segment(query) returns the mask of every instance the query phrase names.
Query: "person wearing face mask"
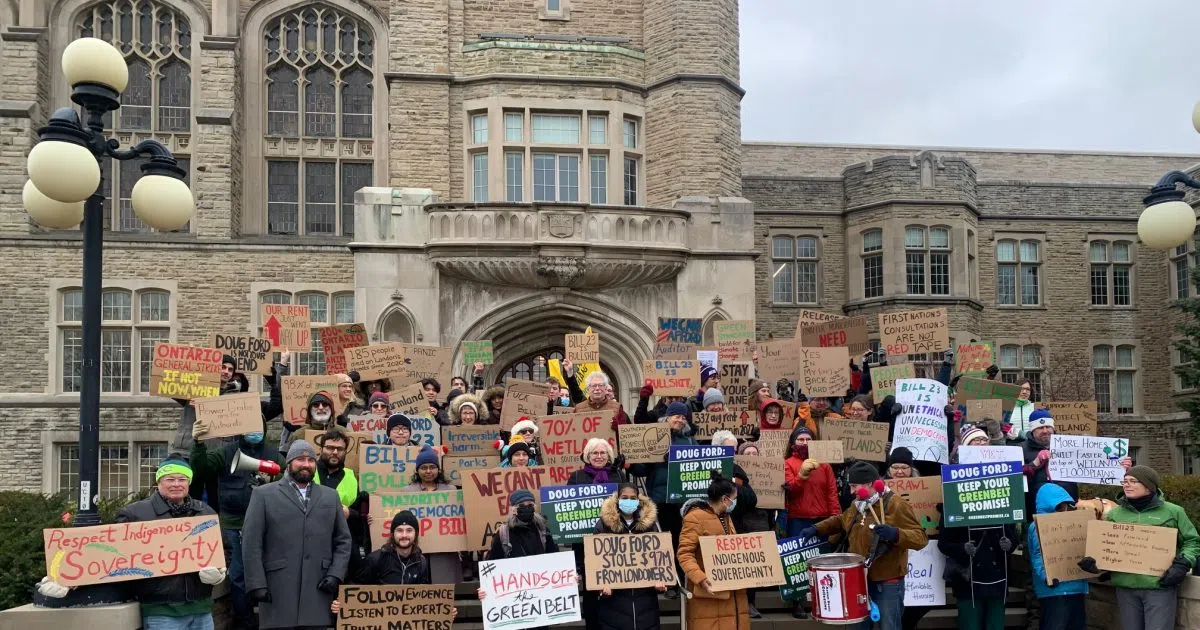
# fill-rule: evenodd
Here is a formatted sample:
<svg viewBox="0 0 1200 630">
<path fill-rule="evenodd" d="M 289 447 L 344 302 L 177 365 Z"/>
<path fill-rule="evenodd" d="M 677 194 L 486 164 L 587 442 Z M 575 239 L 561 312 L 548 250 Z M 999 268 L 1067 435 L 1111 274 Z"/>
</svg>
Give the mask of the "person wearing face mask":
<svg viewBox="0 0 1200 630">
<path fill-rule="evenodd" d="M 596 630 L 658 630 L 661 626 L 658 593 L 666 592 L 668 579 L 664 576 L 663 580 L 653 587 L 630 589 L 617 589 L 605 588 L 599 591 L 584 591 L 597 593 L 603 613 L 593 615 Z M 594 530 L 594 534 L 637 534 L 661 531 L 657 519 L 658 514 L 655 504 L 647 497 L 639 495 L 637 487 L 631 483 L 625 482 L 620 484 L 616 493 L 605 500 L 600 509 L 600 514 Z"/>
<path fill-rule="evenodd" d="M 729 535 L 738 533 L 731 514 L 738 506 L 738 488 L 717 471 L 711 471 L 711 480 L 706 499 L 691 499 L 682 506 L 683 523 L 678 545 L 677 558 L 687 583 L 691 586 L 693 598 L 686 603 L 686 627 L 691 628 L 730 630 L 750 630 L 749 603 L 744 589 L 714 593 L 706 573 L 699 541 L 701 537 Z"/>
<path fill-rule="evenodd" d="M 785 461 L 785 479 L 784 488 L 786 513 L 785 530 L 788 537 L 799 536 L 801 531 L 828 517 L 839 514 L 841 509 L 837 489 L 835 474 L 830 464 L 821 462 L 809 456 L 809 444 L 813 438 L 812 433 L 804 426 L 794 429 L 789 440 L 790 448 Z M 792 615 L 799 619 L 807 619 L 806 604 L 802 598 L 793 603 Z"/>
<path fill-rule="evenodd" d="M 416 469 L 409 485 L 401 489 L 401 492 L 422 492 L 455 491 L 456 487 L 448 482 L 445 478 L 439 462 L 438 451 L 426 446 L 417 455 L 414 464 Z M 457 552 L 425 554 L 434 582 L 438 584 L 455 584 L 463 581 L 462 565 Z"/>
<path fill-rule="evenodd" d="M 545 519 L 537 510 L 534 497 L 530 490 L 522 488 L 515 491 L 510 495 L 510 513 L 493 538 L 488 559 L 501 559 L 525 557 L 558 552 L 559 550 L 550 533 Z"/>
<path fill-rule="evenodd" d="M 235 441 L 210 451 L 205 436 L 208 430 L 207 424 L 201 421 L 193 425 L 194 440 L 189 459 L 192 468 L 194 482 L 206 485 L 212 480 L 216 482 L 220 499 L 219 518 L 231 589 L 231 599 L 235 624 L 238 628 L 254 628 L 256 624 L 252 609 L 246 600 L 245 577 L 242 555 L 242 532 L 246 511 L 254 487 L 270 481 L 272 476 L 279 474 L 284 460 L 276 450 L 266 447 L 263 432 L 244 434 Z M 269 466 L 260 466 L 259 470 L 230 470 L 232 461 L 240 455 L 266 462 Z"/>
<path fill-rule="evenodd" d="M 1047 583 L 1044 559 L 1038 533 L 1038 524 L 1035 519 L 1028 527 L 1026 549 L 1033 575 L 1032 580 L 1035 594 L 1040 603 L 1039 630 L 1087 630 L 1085 601 L 1089 591 L 1089 582 L 1085 579 L 1069 580 L 1064 582 L 1054 579 L 1051 583 Z M 1044 514 L 1076 510 L 1076 502 L 1060 487 L 1054 484 L 1046 484 L 1039 489 L 1036 498 L 1037 514 Z"/>
<path fill-rule="evenodd" d="M 546 415 L 554 415 L 554 411 L 555 407 L 563 407 L 568 408 L 573 406 L 569 393 L 555 377 L 551 376 L 546 378 L 546 383 L 549 389 L 548 392 L 547 408 Z"/>
</svg>

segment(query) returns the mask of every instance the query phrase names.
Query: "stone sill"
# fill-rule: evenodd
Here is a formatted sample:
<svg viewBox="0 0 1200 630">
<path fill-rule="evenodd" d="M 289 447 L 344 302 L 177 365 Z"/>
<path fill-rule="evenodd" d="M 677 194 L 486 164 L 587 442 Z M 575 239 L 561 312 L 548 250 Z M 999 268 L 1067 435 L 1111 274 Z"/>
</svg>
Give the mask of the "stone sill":
<svg viewBox="0 0 1200 630">
<path fill-rule="evenodd" d="M 771 308 L 786 309 L 818 309 L 823 307 L 823 305 L 818 303 L 804 303 L 800 304 L 792 303 L 773 303 L 769 304 Z"/>
<path fill-rule="evenodd" d="M 1135 306 L 1105 306 L 1091 305 L 1086 309 L 1090 311 L 1127 312 L 1135 312 L 1139 311 L 1139 307 Z"/>
<path fill-rule="evenodd" d="M 1018 311 L 1045 311 L 1049 310 L 1049 307 L 1044 305 L 1036 306 L 1025 306 L 1003 305 L 996 305 L 995 308 L 999 310 Z"/>
<path fill-rule="evenodd" d="M 461 52 L 466 53 L 480 52 L 491 49 L 528 50 L 570 52 L 587 52 L 603 54 L 613 54 L 625 56 L 642 61 L 646 58 L 645 53 L 626 47 L 609 44 L 598 44 L 534 41 L 489 40 L 478 42 L 463 42 Z M 552 17 L 542 19 L 565 20 L 565 18 Z"/>
<path fill-rule="evenodd" d="M 859 310 L 877 306 L 910 305 L 926 308 L 941 306 L 965 305 L 981 312 L 984 308 L 983 303 L 973 298 L 946 296 L 919 296 L 899 295 L 885 297 L 853 300 L 846 303 L 843 308 L 844 312 L 849 313 L 854 310 Z"/>
</svg>

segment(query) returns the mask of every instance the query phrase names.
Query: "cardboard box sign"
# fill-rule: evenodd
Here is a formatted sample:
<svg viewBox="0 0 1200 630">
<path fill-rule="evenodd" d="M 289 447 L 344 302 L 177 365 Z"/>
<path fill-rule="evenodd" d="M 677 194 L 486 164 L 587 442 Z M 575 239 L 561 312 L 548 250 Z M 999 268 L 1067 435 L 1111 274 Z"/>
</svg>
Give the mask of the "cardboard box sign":
<svg viewBox="0 0 1200 630">
<path fill-rule="evenodd" d="M 684 343 L 698 345 L 702 343 L 702 320 L 691 318 L 665 318 L 659 317 L 659 329 L 657 337 L 658 342 L 665 342 Z"/>
<path fill-rule="evenodd" d="M 843 442 L 844 456 L 867 461 L 886 462 L 888 453 L 886 449 L 889 427 L 886 423 L 841 419 L 827 419 L 820 425 L 820 437 L 824 440 L 833 440 Z"/>
<path fill-rule="evenodd" d="M 719 367 L 720 389 L 725 399 L 725 409 L 730 410 L 749 410 L 752 416 L 757 417 L 757 410 L 749 409 L 749 382 L 754 373 L 752 363 L 729 361 L 722 360 Z"/>
<path fill-rule="evenodd" d="M 223 354 L 228 354 L 236 359 L 238 372 L 245 374 L 269 375 L 273 364 L 273 356 L 274 348 L 270 339 L 246 335 L 214 334 L 209 345 Z"/>
<path fill-rule="evenodd" d="M 258 392 L 248 392 L 214 397 L 198 399 L 195 403 L 196 422 L 204 422 L 209 428 L 203 439 L 207 439 L 238 436 L 248 433 L 264 432 L 264 426 L 261 403 Z"/>
<path fill-rule="evenodd" d="M 1054 420 L 1056 433 L 1080 436 L 1096 436 L 1098 431 L 1097 416 L 1097 401 L 1081 401 L 1079 402 L 1053 402 L 1044 404 Z"/>
<path fill-rule="evenodd" d="M 980 400 L 967 400 L 962 403 L 966 408 L 966 414 L 964 419 L 972 423 L 978 423 L 985 419 L 991 419 L 1000 422 L 1004 421 L 1004 416 L 1003 401 L 998 399 L 982 399 Z M 1055 420 L 1057 425 L 1057 417 Z"/>
<path fill-rule="evenodd" d="M 395 389 L 388 393 L 390 403 L 389 414 L 400 413 L 410 417 L 428 415 L 430 404 L 425 395 L 423 386 L 418 382 Z"/>
<path fill-rule="evenodd" d="M 963 377 L 958 380 L 956 387 L 956 399 L 959 403 L 970 400 L 989 399 L 998 399 L 1002 401 L 1003 408 L 1006 412 L 1012 409 L 1020 393 L 1020 386 L 1016 384 L 1009 384 L 997 381 L 970 377 Z"/>
<path fill-rule="evenodd" d="M 605 534 L 584 536 L 583 543 L 585 571 L 585 590 L 598 591 L 605 589 L 651 588 L 660 584 L 671 585 L 676 583 L 675 556 L 670 532 L 650 532 L 634 534 Z"/>
<path fill-rule="evenodd" d="M 778 586 L 787 583 L 780 557 L 774 532 L 758 532 L 721 536 L 701 536 L 699 540 L 705 571 L 712 585 L 712 592 L 730 591 L 742 589 Z"/>
<path fill-rule="evenodd" d="M 341 433 L 347 438 L 347 450 L 345 454 L 345 467 L 353 470 L 357 473 L 360 460 L 360 449 L 363 445 L 374 444 L 374 439 L 372 433 L 357 433 L 342 430 Z M 325 430 L 305 429 L 301 438 L 310 443 L 313 447 L 319 451 L 320 447 L 317 443 L 317 438 L 325 434 Z"/>
<path fill-rule="evenodd" d="M 670 427 L 665 423 L 635 424 L 618 426 L 618 440 L 620 451 L 625 457 L 627 463 L 664 463 L 670 442 Z"/>
<path fill-rule="evenodd" d="M 506 384 L 499 427 L 508 431 L 523 415 L 535 419 L 546 414 L 549 389 L 547 384 L 515 379 L 509 379 Z"/>
<path fill-rule="evenodd" d="M 347 365 L 344 352 L 347 348 L 368 346 L 369 342 L 365 324 L 359 323 L 348 324 L 323 327 L 319 329 L 321 344 L 324 353 L 325 369 L 327 374 L 347 373 Z"/>
<path fill-rule="evenodd" d="M 760 431 L 760 436 L 758 441 L 760 456 L 784 458 L 790 447 L 790 435 L 791 431 L 788 429 L 766 429 Z M 884 425 L 884 432 L 886 437 L 886 425 Z M 881 443 L 880 450 L 883 448 Z"/>
<path fill-rule="evenodd" d="M 800 338 L 803 327 L 844 319 L 845 316 L 807 309 L 801 309 L 798 313 L 798 318 L 793 337 Z"/>
<path fill-rule="evenodd" d="M 260 319 L 264 337 L 268 338 L 277 349 L 309 353 L 312 349 L 312 335 L 309 305 L 273 304 L 261 304 Z"/>
<path fill-rule="evenodd" d="M 844 463 L 845 458 L 843 441 L 838 440 L 809 441 L 809 456 L 814 459 L 822 463 L 837 464 Z"/>
<path fill-rule="evenodd" d="M 307 409 L 307 401 L 313 394 L 323 393 L 331 399 L 333 405 L 332 410 L 332 418 L 328 424 L 333 425 L 336 418 L 342 411 L 341 401 L 338 393 L 338 382 L 336 377 L 328 375 L 322 376 L 281 376 L 281 392 L 284 409 L 283 416 L 289 422 L 296 425 L 308 424 Z"/>
<path fill-rule="evenodd" d="M 790 380 L 797 380 L 801 379 L 800 354 L 802 345 L 800 339 L 778 339 L 770 341 L 757 343 L 758 361 L 755 366 L 760 378 L 772 384 L 783 378 Z"/>
<path fill-rule="evenodd" d="M 220 396 L 220 374 L 222 358 L 222 352 L 212 348 L 202 348 L 161 342 L 154 344 L 150 376 L 149 392 L 155 396 L 179 399 L 193 399 Z"/>
<path fill-rule="evenodd" d="M 568 361 L 578 365 L 599 362 L 600 358 L 600 341 L 599 334 L 595 333 L 589 334 L 565 334 L 565 354 Z"/>
<path fill-rule="evenodd" d="M 447 455 L 442 457 L 442 464 L 443 474 L 449 483 L 461 488 L 463 484 L 463 477 L 466 472 L 487 470 L 500 467 L 500 455 L 455 456 Z"/>
<path fill-rule="evenodd" d="M 746 411 L 730 411 L 720 412 L 697 412 L 692 414 L 692 419 L 697 431 L 695 438 L 699 440 L 710 439 L 715 432 L 722 430 L 730 430 L 736 437 L 747 438 L 752 435 L 753 431 L 758 425 L 757 418 Z"/>
<path fill-rule="evenodd" d="M 540 429 L 541 459 L 538 463 L 549 466 L 567 466 L 575 470 L 583 465 L 582 458 L 583 449 L 589 439 L 598 438 L 606 440 L 616 454 L 616 436 L 612 429 L 612 413 L 607 411 L 596 413 L 577 413 L 560 415 L 544 416 L 537 421 Z"/>
<path fill-rule="evenodd" d="M 1034 515 L 1039 543 L 1041 548 L 1047 585 L 1052 585 L 1055 579 L 1064 582 L 1069 580 L 1086 579 L 1093 576 L 1078 567 L 1078 563 L 1087 553 L 1088 523 L 1096 520 L 1096 513 L 1092 510 L 1072 510 L 1068 511 Z"/>
<path fill-rule="evenodd" d="M 499 455 L 494 443 L 499 440 L 500 432 L 499 426 L 494 425 L 451 425 L 441 427 L 442 435 L 442 444 L 448 448 L 448 455 L 459 456 Z"/>
<path fill-rule="evenodd" d="M 672 342 L 660 342 L 655 345 L 654 352 L 652 358 L 655 360 L 695 360 L 697 352 L 698 345 Z"/>
<path fill-rule="evenodd" d="M 344 349 L 346 371 L 358 371 L 361 381 L 368 381 L 393 378 L 405 374 L 405 357 L 404 344 L 396 343 L 388 343 L 354 347 Z M 398 386 L 399 382 L 392 385 Z"/>
<path fill-rule="evenodd" d="M 801 354 L 802 388 L 808 397 L 835 397 L 844 396 L 850 385 L 849 352 L 845 347 L 812 348 L 802 347 Z"/>
<path fill-rule="evenodd" d="M 866 316 L 859 316 L 851 318 L 842 318 L 826 322 L 805 325 L 799 329 L 799 336 L 803 346 L 814 348 L 843 347 L 848 348 L 848 354 L 858 357 L 869 349 L 868 324 Z"/>
<path fill-rule="evenodd" d="M 943 503 L 943 491 L 941 479 L 934 477 L 914 477 L 910 478 L 894 478 L 886 481 L 889 488 L 908 502 L 916 517 L 928 532 L 933 532 L 937 530 L 941 514 L 938 510 L 938 505 Z"/>
<path fill-rule="evenodd" d="M 403 351 L 404 370 L 403 374 L 407 382 L 398 384 L 416 383 L 425 378 L 432 378 L 438 380 L 443 386 L 438 400 L 444 401 L 449 389 L 448 385 L 453 373 L 452 364 L 454 350 L 450 348 L 415 344 L 401 344 Z"/>
<path fill-rule="evenodd" d="M 786 509 L 786 499 L 782 486 L 786 481 L 785 463 L 782 458 L 761 456 L 761 451 L 759 455 L 734 455 L 734 463 L 742 468 L 750 480 L 750 487 L 754 489 L 758 499 L 758 508 L 763 509 Z"/>
<path fill-rule="evenodd" d="M 700 386 L 700 373 L 699 362 L 693 358 L 683 360 L 649 360 L 643 361 L 643 380 L 644 384 L 653 386 L 655 395 L 662 396 L 693 396 Z"/>
<path fill-rule="evenodd" d="M 958 344 L 955 354 L 955 373 L 963 375 L 981 377 L 985 375 L 987 368 L 995 363 L 992 344 L 988 343 L 976 343 L 974 344 Z"/>
<path fill-rule="evenodd" d="M 511 508 L 509 498 L 515 490 L 522 488 L 532 491 L 536 504 L 541 486 L 553 485 L 548 471 L 545 467 L 500 468 L 478 471 L 467 471 L 463 480 L 464 502 L 467 520 L 468 550 L 488 550 L 492 543 L 492 538 L 507 517 Z"/>
<path fill-rule="evenodd" d="M 873 398 L 880 404 L 887 395 L 895 396 L 896 390 L 896 384 L 897 380 L 915 378 L 915 367 L 909 362 L 896 365 L 870 367 L 870 371 L 873 391 Z"/>
<path fill-rule="evenodd" d="M 883 313 L 878 314 L 881 342 L 888 356 L 902 356 L 914 354 L 942 352 L 950 347 L 947 308 L 942 307 L 924 310 Z"/>
<path fill-rule="evenodd" d="M 1087 523 L 1086 555 L 1095 559 L 1097 567 L 1104 570 L 1159 577 L 1168 569 L 1176 556 L 1177 530 L 1172 528 L 1092 520 Z"/>
<path fill-rule="evenodd" d="M 72 587 L 103 583 L 118 582 L 193 573 L 205 567 L 222 568 L 226 566 L 217 514 L 195 517 L 109 524 L 87 527 L 43 529 L 46 575 L 62 586 Z"/>
<path fill-rule="evenodd" d="M 366 628 L 402 628 L 419 627 L 425 630 L 450 630 L 455 616 L 455 587 L 451 585 L 398 585 L 376 586 L 344 585 L 340 587 L 339 601 L 341 605 L 336 624 L 337 630 L 362 630 Z M 420 626 L 410 625 L 417 619 L 421 619 Z M 424 552 L 425 539 L 419 541 Z M 368 619 L 375 623 L 364 623 Z"/>
<path fill-rule="evenodd" d="M 448 491 L 416 492 L 394 492 L 370 495 L 371 530 L 374 541 L 371 548 L 378 548 L 388 541 L 391 535 L 391 525 L 394 515 L 402 511 L 410 511 L 418 519 L 418 544 L 423 553 L 461 552 L 467 550 L 466 517 L 461 490 Z"/>
<path fill-rule="evenodd" d="M 367 443 L 359 446 L 359 465 L 357 471 L 360 490 L 373 494 L 401 492 L 412 483 L 416 468 L 416 458 L 421 449 L 417 447 L 399 447 L 388 444 Z"/>
<path fill-rule="evenodd" d="M 468 366 L 472 366 L 477 363 L 488 365 L 492 364 L 494 360 L 493 351 L 493 342 L 490 340 L 481 340 L 477 341 L 462 341 L 463 362 Z"/>
<path fill-rule="evenodd" d="M 719 359 L 722 364 L 727 361 L 751 361 L 755 345 L 755 323 L 751 320 L 714 321 L 714 336 L 718 352 Z"/>
</svg>

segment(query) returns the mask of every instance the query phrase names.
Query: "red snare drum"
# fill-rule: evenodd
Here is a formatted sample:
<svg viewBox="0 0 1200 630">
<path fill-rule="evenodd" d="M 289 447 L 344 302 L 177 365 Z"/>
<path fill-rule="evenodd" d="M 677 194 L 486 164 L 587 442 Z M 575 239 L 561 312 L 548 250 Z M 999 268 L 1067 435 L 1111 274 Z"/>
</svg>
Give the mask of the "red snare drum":
<svg viewBox="0 0 1200 630">
<path fill-rule="evenodd" d="M 865 559 L 860 555 L 848 553 L 833 553 L 811 558 L 808 562 L 809 578 L 813 617 L 824 623 L 840 625 L 857 623 L 869 617 L 869 605 Z"/>
</svg>

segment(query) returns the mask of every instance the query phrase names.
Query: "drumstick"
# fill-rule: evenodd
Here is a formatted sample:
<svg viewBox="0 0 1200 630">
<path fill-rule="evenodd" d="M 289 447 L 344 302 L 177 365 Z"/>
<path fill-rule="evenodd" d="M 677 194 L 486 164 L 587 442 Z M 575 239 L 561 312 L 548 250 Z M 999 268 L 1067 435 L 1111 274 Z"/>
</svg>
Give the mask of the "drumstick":
<svg viewBox="0 0 1200 630">
<path fill-rule="evenodd" d="M 687 590 L 683 587 L 679 577 L 678 572 L 674 572 L 675 574 L 675 583 L 680 592 L 684 594 L 685 598 L 689 600 L 693 598 L 693 594 Z"/>
</svg>

